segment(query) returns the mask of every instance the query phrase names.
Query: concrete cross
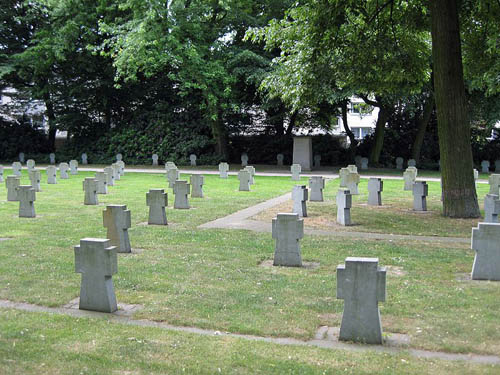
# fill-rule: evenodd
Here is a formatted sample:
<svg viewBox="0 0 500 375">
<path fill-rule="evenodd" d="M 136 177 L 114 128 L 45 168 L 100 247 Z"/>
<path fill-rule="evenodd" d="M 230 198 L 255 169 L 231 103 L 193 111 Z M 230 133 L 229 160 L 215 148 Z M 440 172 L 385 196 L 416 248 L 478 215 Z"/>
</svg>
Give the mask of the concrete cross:
<svg viewBox="0 0 500 375">
<path fill-rule="evenodd" d="M 7 201 L 18 201 L 18 194 L 17 189 L 20 185 L 20 177 L 15 176 L 13 175 L 9 175 L 11 176 L 7 176 L 6 180 L 7 196 Z"/>
<path fill-rule="evenodd" d="M 248 157 L 247 153 L 242 153 L 241 156 L 241 165 L 244 167 L 246 167 L 248 163 Z"/>
<path fill-rule="evenodd" d="M 293 209 L 293 213 L 297 214 L 301 217 L 307 217 L 307 209 L 306 202 L 308 198 L 308 190 L 306 186 L 302 185 L 295 185 L 292 191 Z"/>
<path fill-rule="evenodd" d="M 169 168 L 167 171 L 167 179 L 169 184 L 169 188 L 173 188 L 175 183 L 179 178 L 179 172 L 177 168 Z"/>
<path fill-rule="evenodd" d="M 401 170 L 403 169 L 404 159 L 401 157 L 397 157 L 396 160 L 396 169 Z"/>
<path fill-rule="evenodd" d="M 357 165 L 351 165 L 353 164 L 349 165 L 348 164 L 347 169 L 350 171 L 348 172 L 354 173 L 358 173 L 358 169 Z"/>
<path fill-rule="evenodd" d="M 104 172 L 106 176 L 106 183 L 108 187 L 110 186 L 114 186 L 114 171 L 113 167 L 105 167 L 104 170 Z"/>
<path fill-rule="evenodd" d="M 339 185 L 341 187 L 347 187 L 347 176 L 348 176 L 350 172 L 349 172 L 348 168 L 341 168 L 339 171 L 339 176 L 340 180 Z"/>
<path fill-rule="evenodd" d="M 126 209 L 126 205 L 108 205 L 103 213 L 103 224 L 107 229 L 107 238 L 110 239 L 112 245 L 117 247 L 117 252 L 122 253 L 131 253 L 131 248 L 127 229 L 131 227 L 131 211 Z"/>
<path fill-rule="evenodd" d="M 229 167 L 228 163 L 224 162 L 221 162 L 219 165 L 219 177 L 222 178 L 227 178 L 228 176 Z"/>
<path fill-rule="evenodd" d="M 489 194 L 499 195 L 500 183 L 500 174 L 491 174 L 489 177 L 488 184 L 489 182 Z"/>
<path fill-rule="evenodd" d="M 55 155 L 54 153 L 51 153 L 49 154 L 50 164 L 55 164 Z"/>
<path fill-rule="evenodd" d="M 48 166 L 46 169 L 47 179 L 47 183 L 50 184 L 57 184 L 57 168 L 54 166 Z"/>
<path fill-rule="evenodd" d="M 409 159 L 408 162 L 408 167 L 416 167 L 416 163 L 415 159 Z"/>
<path fill-rule="evenodd" d="M 81 157 L 82 163 L 83 165 L 87 165 L 88 163 L 88 157 L 86 153 L 82 153 Z"/>
<path fill-rule="evenodd" d="M 97 180 L 91 177 L 86 177 L 83 182 L 84 198 L 84 205 L 98 205 L 98 201 L 97 190 L 98 183 Z"/>
<path fill-rule="evenodd" d="M 21 172 L 22 166 L 20 162 L 13 162 L 12 165 L 13 174 L 18 177 L 22 176 L 21 175 Z"/>
<path fill-rule="evenodd" d="M 114 180 L 115 182 L 120 180 L 120 165 L 116 163 L 114 163 L 110 166 L 113 168 L 113 174 Z"/>
<path fill-rule="evenodd" d="M 272 238 L 276 240 L 275 245 L 274 260 L 273 265 L 278 266 L 287 266 L 298 267 L 302 266 L 301 254 L 299 241 L 304 235 L 304 230 L 303 219 L 300 219 L 298 214 L 294 213 L 278 213 L 276 218 L 272 220 Z"/>
<path fill-rule="evenodd" d="M 368 182 L 368 193 L 369 191 L 368 200 L 368 204 L 370 205 L 381 206 L 382 204 L 381 197 L 381 193 L 383 190 L 383 181 L 379 178 L 370 178 Z"/>
<path fill-rule="evenodd" d="M 337 299 L 344 299 L 344 309 L 340 331 L 339 340 L 359 342 L 370 344 L 382 344 L 382 330 L 378 302 L 384 302 L 386 298 L 386 269 L 378 266 L 378 258 L 369 258 L 347 257 L 344 265 L 337 266 Z"/>
<path fill-rule="evenodd" d="M 476 251 L 471 276 L 473 280 L 489 280 L 500 281 L 500 223 L 478 223 L 478 227 L 472 229 L 472 235 L 471 248 Z"/>
<path fill-rule="evenodd" d="M 40 192 L 41 190 L 40 185 L 41 175 L 40 170 L 32 169 L 28 171 L 29 178 L 31 183 L 31 185 L 35 190 L 35 192 Z"/>
<path fill-rule="evenodd" d="M 180 180 L 176 180 L 173 187 L 174 199 L 174 209 L 188 209 L 190 208 L 188 200 L 188 195 L 190 192 L 190 184 L 186 181 Z"/>
<path fill-rule="evenodd" d="M 300 181 L 301 165 L 296 163 L 291 165 L 291 171 L 292 177 L 291 177 L 293 181 Z"/>
<path fill-rule="evenodd" d="M 279 166 L 283 166 L 284 156 L 284 155 L 280 153 L 281 154 L 277 154 L 277 165 Z"/>
<path fill-rule="evenodd" d="M 95 178 L 97 182 L 97 194 L 108 194 L 107 183 L 107 176 L 105 172 L 96 172 L 95 174 Z"/>
<path fill-rule="evenodd" d="M 165 164 L 165 170 L 167 171 L 172 168 L 177 168 L 174 162 L 168 161 Z"/>
<path fill-rule="evenodd" d="M 426 182 L 424 181 L 417 181 L 413 186 L 413 207 L 415 211 L 427 211 L 426 198 L 428 194 L 428 186 Z"/>
<path fill-rule="evenodd" d="M 30 171 L 34 169 L 35 167 L 35 161 L 32 159 L 28 159 L 26 163 L 28 171 Z"/>
<path fill-rule="evenodd" d="M 191 197 L 196 198 L 203 198 L 203 194 L 204 176 L 200 174 L 192 174 L 190 178 L 190 182 L 192 189 L 191 193 Z"/>
<path fill-rule="evenodd" d="M 350 211 L 352 204 L 352 196 L 349 190 L 339 189 L 337 193 L 336 199 L 337 209 L 337 223 L 341 225 L 347 226 L 352 224 L 351 219 Z"/>
<path fill-rule="evenodd" d="M 252 166 L 246 166 L 245 168 L 250 174 L 250 185 L 253 185 L 255 183 L 254 180 L 255 172 L 255 168 Z"/>
<path fill-rule="evenodd" d="M 407 191 L 412 191 L 417 175 L 417 169 L 414 167 L 408 167 L 403 174 L 404 182 L 404 190 Z"/>
<path fill-rule="evenodd" d="M 70 160 L 69 164 L 70 170 L 70 174 L 73 175 L 77 175 L 78 173 L 78 161 L 76 160 Z"/>
<path fill-rule="evenodd" d="M 60 178 L 63 179 L 68 179 L 69 177 L 68 173 L 69 165 L 66 163 L 61 163 L 59 164 Z"/>
<path fill-rule="evenodd" d="M 117 273 L 117 252 L 115 246 L 111 246 L 110 240 L 106 239 L 85 238 L 80 241 L 80 245 L 74 246 L 75 260 L 75 273 L 82 273 L 80 293 L 79 308 L 83 310 L 96 311 L 110 313 L 117 311 L 117 304 L 112 279 L 112 275 Z"/>
<path fill-rule="evenodd" d="M 168 194 L 162 189 L 150 189 L 146 196 L 147 207 L 149 205 L 149 213 L 148 224 L 152 225 L 168 225 L 165 208 L 168 204 Z"/>
<path fill-rule="evenodd" d="M 239 186 L 239 191 L 250 191 L 250 174 L 247 170 L 243 169 L 238 172 Z"/>
<path fill-rule="evenodd" d="M 125 163 L 121 160 L 120 160 L 115 163 L 119 166 L 119 170 L 118 171 L 120 176 L 124 176 L 125 174 Z"/>
<path fill-rule="evenodd" d="M 28 185 L 20 185 L 17 189 L 17 197 L 20 203 L 19 210 L 19 217 L 33 218 L 36 217 L 34 205 L 34 201 L 36 200 L 36 193 L 32 186 Z"/>
<path fill-rule="evenodd" d="M 323 190 L 325 186 L 325 179 L 321 176 L 312 176 L 309 180 L 309 187 L 311 192 L 309 200 L 312 201 L 324 202 L 323 195 Z"/>
<path fill-rule="evenodd" d="M 360 181 L 360 177 L 358 173 L 350 171 L 347 175 L 346 178 L 346 186 L 348 190 L 349 190 L 351 195 L 355 195 L 359 194 L 358 189 L 358 185 Z"/>
<path fill-rule="evenodd" d="M 369 162 L 368 158 L 364 157 L 361 160 L 361 169 L 363 170 L 367 170 L 368 168 L 368 162 Z"/>
<path fill-rule="evenodd" d="M 488 194 L 485 196 L 484 203 L 484 211 L 485 213 L 484 222 L 489 223 L 499 223 L 498 216 L 500 212 L 500 203 L 499 196 L 497 195 L 492 194 Z"/>
<path fill-rule="evenodd" d="M 481 168 L 483 173 L 489 173 L 490 163 L 489 161 L 485 160 L 484 159 L 481 163 Z"/>
<path fill-rule="evenodd" d="M 190 165 L 192 166 L 196 166 L 197 156 L 195 154 L 191 154 L 189 157 L 190 161 Z"/>
<path fill-rule="evenodd" d="M 154 166 L 158 166 L 158 156 L 157 154 L 153 154 L 152 157 L 152 165 Z"/>
<path fill-rule="evenodd" d="M 116 161 L 122 161 L 123 157 L 121 153 L 117 153 L 119 154 L 116 154 Z"/>
</svg>

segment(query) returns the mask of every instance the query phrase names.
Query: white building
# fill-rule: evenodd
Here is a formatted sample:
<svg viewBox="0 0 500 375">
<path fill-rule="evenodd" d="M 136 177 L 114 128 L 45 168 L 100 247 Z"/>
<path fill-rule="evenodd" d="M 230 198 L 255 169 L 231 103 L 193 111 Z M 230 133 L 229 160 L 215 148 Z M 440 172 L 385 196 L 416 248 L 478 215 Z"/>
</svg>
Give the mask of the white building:
<svg viewBox="0 0 500 375">
<path fill-rule="evenodd" d="M 368 105 L 361 99 L 352 96 L 348 108 L 347 119 L 349 128 L 354 134 L 356 139 L 361 140 L 366 136 L 374 132 L 379 111 L 379 108 Z M 340 115 L 338 119 L 338 124 L 332 133 L 338 135 L 345 134 L 342 117 Z"/>
</svg>

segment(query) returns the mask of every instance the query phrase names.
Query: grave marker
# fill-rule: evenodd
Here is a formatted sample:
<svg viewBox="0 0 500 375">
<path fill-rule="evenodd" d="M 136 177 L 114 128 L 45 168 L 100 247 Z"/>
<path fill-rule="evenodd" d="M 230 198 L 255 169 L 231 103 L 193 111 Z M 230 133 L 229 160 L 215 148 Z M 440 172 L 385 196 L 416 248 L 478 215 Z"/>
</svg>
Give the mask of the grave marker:
<svg viewBox="0 0 500 375">
<path fill-rule="evenodd" d="M 248 171 L 250 174 L 250 185 L 253 185 L 255 183 L 254 180 L 255 172 L 255 168 L 252 166 L 246 166 L 244 169 Z"/>
<path fill-rule="evenodd" d="M 55 164 L 55 155 L 54 153 L 50 153 L 49 156 L 50 164 Z"/>
<path fill-rule="evenodd" d="M 413 209 L 416 211 L 427 211 L 426 201 L 426 197 L 428 194 L 428 186 L 426 182 L 424 181 L 417 181 L 413 186 Z"/>
<path fill-rule="evenodd" d="M 500 203 L 499 196 L 494 194 L 486 194 L 484 201 L 484 210 L 485 214 L 484 218 L 484 222 L 489 223 L 499 223 L 498 216 L 500 212 Z"/>
<path fill-rule="evenodd" d="M 95 179 L 97 182 L 97 194 L 108 194 L 107 183 L 107 176 L 105 172 L 100 172 L 100 171 L 95 173 Z"/>
<path fill-rule="evenodd" d="M 481 168 L 483 173 L 489 173 L 490 163 L 489 161 L 485 160 L 484 159 L 481 163 Z"/>
<path fill-rule="evenodd" d="M 192 198 L 203 198 L 203 194 L 204 176 L 200 174 L 192 174 L 190 178 L 190 183 L 192 188 L 191 195 Z"/>
<path fill-rule="evenodd" d="M 281 154 L 277 154 L 277 165 L 279 166 L 283 166 L 284 156 L 284 155 L 280 153 Z"/>
<path fill-rule="evenodd" d="M 68 171 L 69 169 L 69 165 L 66 163 L 61 163 L 59 164 L 60 178 L 63 179 L 69 179 Z"/>
<path fill-rule="evenodd" d="M 19 161 L 20 163 L 24 163 L 25 161 L 25 156 L 23 152 L 19 153 Z"/>
<path fill-rule="evenodd" d="M 248 164 L 248 157 L 247 153 L 242 153 L 241 156 L 241 163 L 242 167 L 246 167 Z"/>
<path fill-rule="evenodd" d="M 108 187 L 110 186 L 114 186 L 114 168 L 112 167 L 105 167 L 104 170 L 104 172 L 106 176 L 106 183 Z"/>
<path fill-rule="evenodd" d="M 165 208 L 168 204 L 168 194 L 162 189 L 150 189 L 148 193 L 146 194 L 147 196 L 146 202 L 149 207 L 148 225 L 168 225 L 167 220 Z"/>
<path fill-rule="evenodd" d="M 126 205 L 107 205 L 106 209 L 103 213 L 103 224 L 107 229 L 107 233 L 106 237 L 111 240 L 111 245 L 116 246 L 119 253 L 131 253 L 131 249 L 128 230 L 131 226 L 131 211 L 126 209 Z"/>
<path fill-rule="evenodd" d="M 306 202 L 308 198 L 308 188 L 304 185 L 295 185 L 292 191 L 293 209 L 293 213 L 297 214 L 301 217 L 307 217 L 307 209 Z"/>
<path fill-rule="evenodd" d="M 397 157 L 396 160 L 396 169 L 401 170 L 403 169 L 404 159 L 401 157 Z"/>
<path fill-rule="evenodd" d="M 13 174 L 18 177 L 22 176 L 21 175 L 22 166 L 20 162 L 13 162 L 12 165 Z"/>
<path fill-rule="evenodd" d="M 380 206 L 382 205 L 381 194 L 382 190 L 383 192 L 383 181 L 379 178 L 370 178 L 368 182 L 368 193 L 369 191 L 368 200 L 368 204 L 371 205 Z"/>
<path fill-rule="evenodd" d="M 158 166 L 158 156 L 157 154 L 153 154 L 152 157 L 152 165 L 154 166 Z"/>
<path fill-rule="evenodd" d="M 117 161 L 122 161 L 123 157 L 121 153 L 117 153 L 119 154 L 116 154 L 116 161 L 119 162 Z"/>
<path fill-rule="evenodd" d="M 473 280 L 487 280 L 500 281 L 500 223 L 478 223 L 478 227 L 472 229 L 472 235 L 471 248 L 476 251 L 471 276 Z"/>
<path fill-rule="evenodd" d="M 70 160 L 69 164 L 70 170 L 70 174 L 73 175 L 77 175 L 78 173 L 78 161 L 76 160 Z"/>
<path fill-rule="evenodd" d="M 416 163 L 415 159 L 409 159 L 408 162 L 408 167 L 416 167 Z"/>
<path fill-rule="evenodd" d="M 302 168 L 300 164 L 292 164 L 291 168 L 292 180 L 295 181 L 300 181 L 300 176 L 301 170 Z"/>
<path fill-rule="evenodd" d="M 54 166 L 48 166 L 46 169 L 47 179 L 47 183 L 50 184 L 57 184 L 57 168 Z"/>
<path fill-rule="evenodd" d="M 352 206 L 352 196 L 349 190 L 339 189 L 337 193 L 336 199 L 337 209 L 337 223 L 344 226 L 348 226 L 352 224 L 351 219 L 350 210 Z"/>
<path fill-rule="evenodd" d="M 8 175 L 6 179 L 7 197 L 7 201 L 19 201 L 18 196 L 17 189 L 20 185 L 20 177 L 11 175 Z"/>
<path fill-rule="evenodd" d="M 34 205 L 34 201 L 36 200 L 36 194 L 35 190 L 32 186 L 28 185 L 20 185 L 17 189 L 17 197 L 20 203 L 19 208 L 19 217 L 30 218 L 36 217 Z"/>
<path fill-rule="evenodd" d="M 28 159 L 26 163 L 28 171 L 28 172 L 34 170 L 35 166 L 35 161 L 33 159 L 29 159 L 29 161 Z"/>
<path fill-rule="evenodd" d="M 488 181 L 489 185 L 489 194 L 499 195 L 500 185 L 500 174 L 491 174 L 489 177 Z"/>
<path fill-rule="evenodd" d="M 349 190 L 351 195 L 355 195 L 359 194 L 358 189 L 358 185 L 360 181 L 360 177 L 358 173 L 350 171 L 347 175 L 345 180 L 347 189 Z"/>
<path fill-rule="evenodd" d="M 361 163 L 362 157 L 360 155 L 356 155 L 354 161 L 355 161 L 355 165 L 357 168 L 361 168 Z"/>
<path fill-rule="evenodd" d="M 124 176 L 125 174 L 125 163 L 121 160 L 119 161 L 118 161 L 115 163 L 119 166 L 119 170 L 118 171 L 120 176 Z"/>
<path fill-rule="evenodd" d="M 177 168 L 169 168 L 167 171 L 167 179 L 169 184 L 169 188 L 173 188 L 175 183 L 179 178 L 179 172 Z"/>
<path fill-rule="evenodd" d="M 227 178 L 228 176 L 229 167 L 228 163 L 224 162 L 221 162 L 219 165 L 219 177 L 222 178 Z"/>
<path fill-rule="evenodd" d="M 238 172 L 239 186 L 239 191 L 250 191 L 250 172 L 244 169 L 243 169 Z"/>
<path fill-rule="evenodd" d="M 414 167 L 408 167 L 403 174 L 404 182 L 404 190 L 407 191 L 411 191 L 413 190 L 413 186 L 415 182 L 417 175 L 417 169 Z"/>
<path fill-rule="evenodd" d="M 301 267 L 302 265 L 300 246 L 299 240 L 304 237 L 304 232 L 303 219 L 300 219 L 298 214 L 294 213 L 278 213 L 276 218 L 272 220 L 272 238 L 276 240 L 273 265 L 276 266 Z"/>
<path fill-rule="evenodd" d="M 197 156 L 195 154 L 191 154 L 189 157 L 190 161 L 190 165 L 192 166 L 196 166 L 197 165 L 196 161 L 197 163 Z"/>
<path fill-rule="evenodd" d="M 344 265 L 337 266 L 337 299 L 344 299 L 344 308 L 339 337 L 340 340 L 366 343 L 367 344 L 382 344 L 382 332 L 378 302 L 384 302 L 386 298 L 386 269 L 378 266 L 378 258 L 369 258 L 347 257 Z"/>
<path fill-rule="evenodd" d="M 98 185 L 97 180 L 91 177 L 86 177 L 83 182 L 84 198 L 84 205 L 98 205 L 97 186 Z"/>
<path fill-rule="evenodd" d="M 82 153 L 81 157 L 82 163 L 83 165 L 87 165 L 88 163 L 88 157 L 86 153 Z"/>
<path fill-rule="evenodd" d="M 117 304 L 112 279 L 112 275 L 117 273 L 117 251 L 115 246 L 110 246 L 112 242 L 108 239 L 85 238 L 80 241 L 80 245 L 74 246 L 75 260 L 75 273 L 82 273 L 80 292 L 79 305 L 78 309 L 111 313 L 117 311 Z"/>
<path fill-rule="evenodd" d="M 299 136 L 293 138 L 293 155 L 292 164 L 297 164 L 301 165 L 302 170 L 309 171 L 312 169 L 313 165 L 312 137 L 308 136 Z"/>
<path fill-rule="evenodd" d="M 190 192 L 190 184 L 186 181 L 180 180 L 176 180 L 173 185 L 174 201 L 174 209 L 188 209 L 190 208 L 188 200 L 188 195 Z"/>
<path fill-rule="evenodd" d="M 361 169 L 363 170 L 367 170 L 368 168 L 368 162 L 369 162 L 368 158 L 364 157 L 361 160 Z"/>
<path fill-rule="evenodd" d="M 114 180 L 115 182 L 120 180 L 121 179 L 120 170 L 120 165 L 116 163 L 114 163 L 110 166 L 113 168 L 113 174 Z"/>
<path fill-rule="evenodd" d="M 324 201 L 323 196 L 323 190 L 325 186 L 325 179 L 321 176 L 312 176 L 309 180 L 309 187 L 311 192 L 309 200 L 312 201 L 322 202 Z"/>
<path fill-rule="evenodd" d="M 28 173 L 31 184 L 36 193 L 41 191 L 40 185 L 41 175 L 40 170 L 33 169 L 28 171 Z"/>
</svg>

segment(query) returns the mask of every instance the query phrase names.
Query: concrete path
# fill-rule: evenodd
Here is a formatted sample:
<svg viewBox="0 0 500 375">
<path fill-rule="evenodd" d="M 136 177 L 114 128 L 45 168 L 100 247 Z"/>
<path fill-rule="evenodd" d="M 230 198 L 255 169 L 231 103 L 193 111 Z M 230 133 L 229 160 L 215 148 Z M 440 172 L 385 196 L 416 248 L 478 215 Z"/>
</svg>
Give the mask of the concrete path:
<svg viewBox="0 0 500 375">
<path fill-rule="evenodd" d="M 240 229 L 261 232 L 272 232 L 272 223 L 248 219 L 261 212 L 283 203 L 291 199 L 291 192 L 287 194 L 277 197 L 242 210 L 222 218 L 202 224 L 197 228 L 204 229 Z M 305 228 L 305 234 L 314 235 L 338 237 L 356 239 L 379 240 L 421 241 L 425 242 L 466 243 L 470 242 L 469 238 L 447 237 L 404 235 L 396 234 L 344 231 L 331 231 Z"/>
<path fill-rule="evenodd" d="M 371 351 L 395 354 L 407 352 L 412 356 L 418 358 L 429 358 L 452 361 L 461 361 L 484 364 L 500 365 L 500 357 L 491 355 L 458 354 L 412 349 L 407 347 L 409 340 L 405 335 L 389 334 L 385 345 L 365 345 L 340 342 L 338 338 L 338 328 L 332 327 L 320 327 L 314 339 L 308 341 L 304 341 L 293 338 L 287 338 L 267 337 L 209 330 L 193 327 L 176 326 L 164 323 L 147 320 L 136 320 L 118 312 L 111 314 L 81 310 L 65 307 L 54 308 L 19 302 L 13 302 L 6 300 L 0 300 L 0 308 L 21 310 L 21 311 L 71 316 L 77 318 L 84 318 L 105 319 L 110 322 L 125 325 L 156 328 L 171 331 L 188 333 L 209 336 L 229 337 L 251 341 L 258 341 L 281 345 L 309 346 L 339 350 L 362 352 Z"/>
</svg>

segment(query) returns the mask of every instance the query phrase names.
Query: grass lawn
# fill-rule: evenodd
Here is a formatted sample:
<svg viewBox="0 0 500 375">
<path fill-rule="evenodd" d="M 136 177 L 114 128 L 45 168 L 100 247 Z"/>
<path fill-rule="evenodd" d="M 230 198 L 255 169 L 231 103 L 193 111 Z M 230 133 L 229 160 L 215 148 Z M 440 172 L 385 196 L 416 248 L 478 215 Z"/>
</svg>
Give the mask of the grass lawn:
<svg viewBox="0 0 500 375">
<path fill-rule="evenodd" d="M 75 273 L 73 247 L 84 237 L 105 238 L 106 232 L 102 224 L 102 213 L 107 203 L 126 204 L 132 213 L 132 227 L 129 231 L 134 254 L 119 254 L 118 273 L 113 278 L 118 302 L 144 306 L 133 317 L 180 325 L 259 335 L 311 339 L 320 325 L 339 326 L 344 302 L 335 298 L 337 266 L 348 256 L 379 256 L 381 266 L 388 266 L 387 302 L 380 304 L 383 330 L 410 335 L 412 348 L 465 353 L 500 354 L 500 283 L 468 281 L 465 275 L 471 271 L 474 254 L 467 245 L 413 242 L 340 240 L 336 238 L 306 236 L 302 241 L 302 254 L 305 261 L 320 262 L 315 269 L 264 267 L 260 263 L 273 257 L 274 243 L 270 234 L 235 230 L 198 230 L 198 225 L 290 191 L 294 184 L 289 177 L 257 177 L 251 192 L 237 192 L 238 181 L 234 175 L 224 181 L 215 176 L 205 175 L 205 198 L 190 199 L 192 210 L 172 210 L 173 196 L 169 188 L 168 226 L 147 226 L 146 192 L 151 188 L 167 188 L 164 175 L 128 173 L 105 196 L 99 195 L 101 206 L 83 206 L 82 179 L 92 173 L 81 172 L 67 180 L 59 180 L 57 185 L 48 185 L 42 172 L 42 192 L 37 194 L 35 219 L 17 218 L 18 202 L 6 202 L 6 189 L 0 188 L 0 237 L 11 239 L 0 242 L 0 298 L 49 306 L 62 306 L 79 295 L 80 275 Z M 38 313 L 25 313 L 0 309 L 0 374 L 4 363 L 8 373 L 39 373 L 43 362 L 47 373 L 73 373 L 85 367 L 85 374 L 107 370 L 119 372 L 132 367 L 133 373 L 152 372 L 181 372 L 183 367 L 190 373 L 235 369 L 242 373 L 326 373 L 345 368 L 347 373 L 458 373 L 489 372 L 493 367 L 414 359 L 404 355 L 357 353 L 310 348 L 280 347 L 266 343 L 253 343 L 231 338 L 219 339 L 109 324 L 99 320 L 56 317 Z M 423 222 L 417 232 L 437 234 L 470 236 L 471 223 L 460 223 L 437 216 L 408 214 L 399 216 L 399 231 L 415 226 L 413 222 Z M 384 186 L 384 203 L 396 207 L 411 207 L 411 192 L 402 192 L 402 181 L 389 181 Z M 371 210 L 357 203 L 352 220 L 359 220 L 355 210 L 373 215 L 395 215 L 382 209 Z M 430 183 L 429 208 L 437 210 L 439 183 Z M 332 181 L 326 187 L 326 199 L 332 200 L 339 182 Z M 370 231 L 383 231 L 383 219 L 376 224 L 366 216 Z M 326 202 L 308 207 L 313 213 L 331 204 Z M 487 185 L 479 185 L 479 196 L 486 192 Z M 366 180 L 362 180 L 360 192 L 366 191 Z M 360 195 L 355 202 L 366 201 L 366 196 Z M 29 183 L 24 173 L 23 184 Z M 386 233 L 395 231 L 389 226 Z"/>
</svg>

